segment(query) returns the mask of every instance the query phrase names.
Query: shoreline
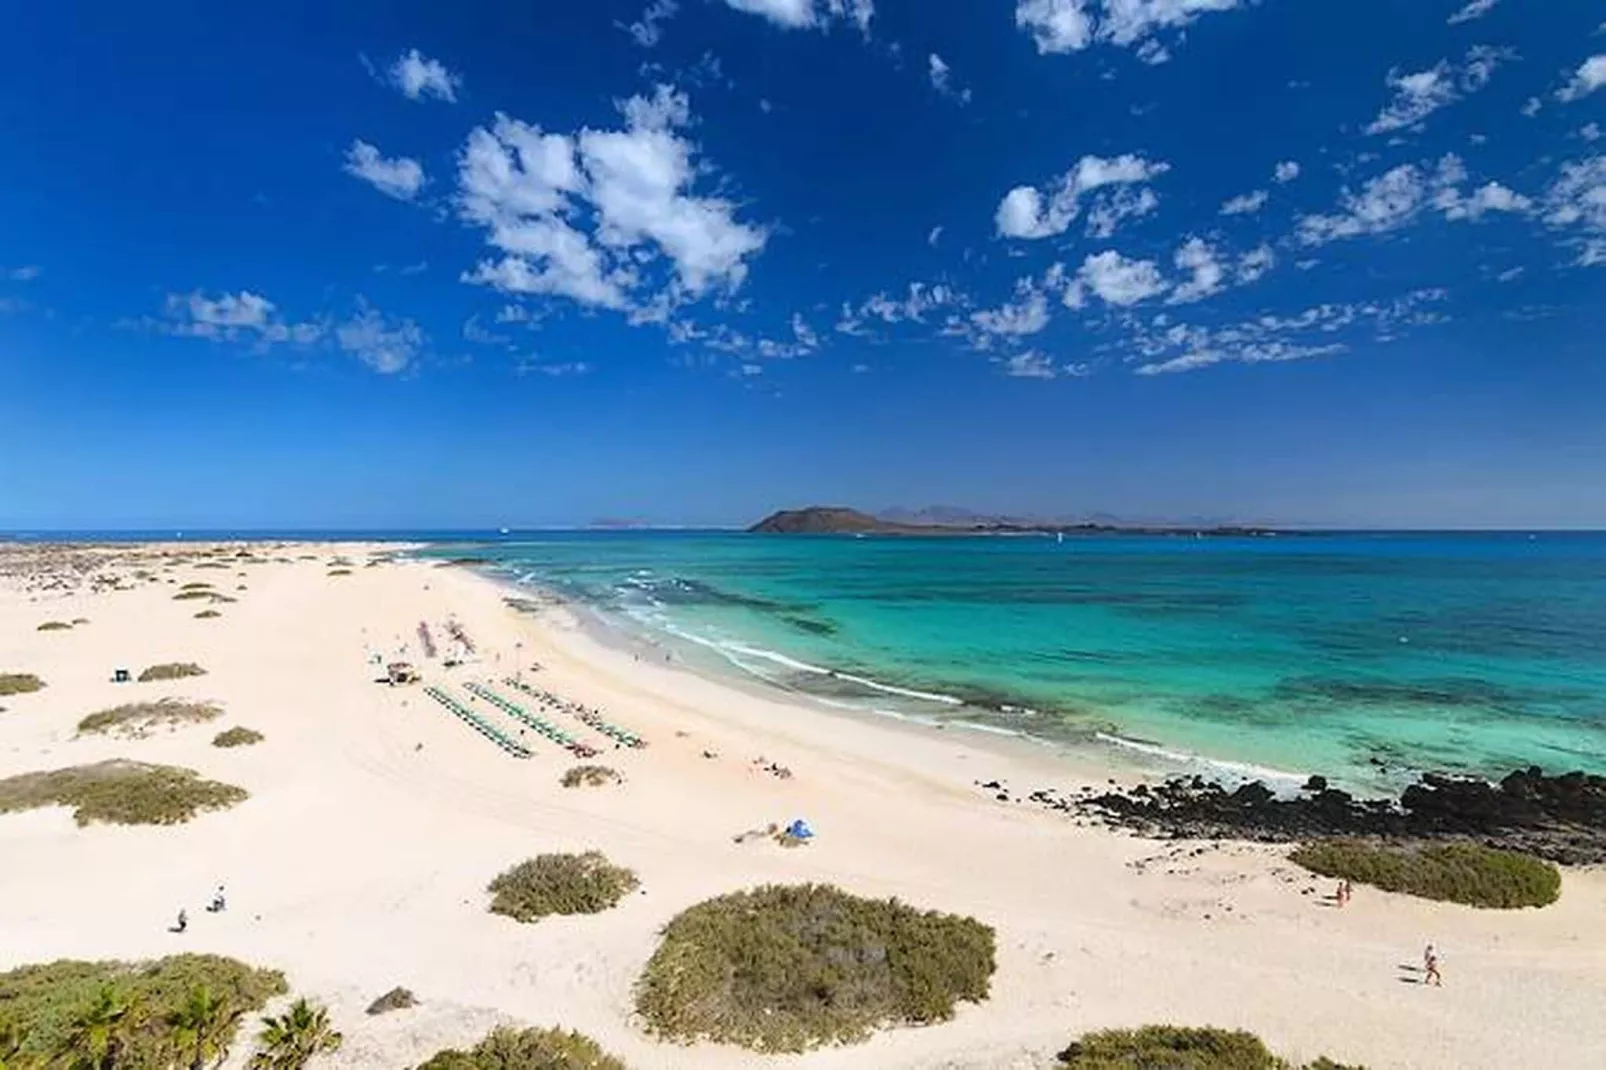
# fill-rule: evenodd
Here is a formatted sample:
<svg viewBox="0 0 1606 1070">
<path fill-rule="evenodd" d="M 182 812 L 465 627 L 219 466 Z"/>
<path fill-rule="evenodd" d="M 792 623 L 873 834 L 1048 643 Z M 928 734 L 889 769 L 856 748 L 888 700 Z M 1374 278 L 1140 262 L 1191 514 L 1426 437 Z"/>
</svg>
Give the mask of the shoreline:
<svg viewBox="0 0 1606 1070">
<path fill-rule="evenodd" d="M 587 1032 L 633 1067 L 657 1070 L 1046 1070 L 1071 1038 L 1090 1029 L 1151 1023 L 1247 1028 L 1292 1058 L 1330 1057 L 1383 1070 L 1494 1070 L 1523 1062 L 1588 1066 L 1599 1045 L 1576 1026 L 1606 1001 L 1606 956 L 1593 936 L 1606 905 L 1606 871 L 1564 870 L 1562 900 L 1540 911 L 1487 912 L 1364 890 L 1342 912 L 1323 906 L 1326 885 L 1286 862 L 1286 848 L 1237 842 L 1141 839 L 1074 816 L 1043 812 L 1024 797 L 1031 788 L 1104 784 L 1108 765 L 1075 767 L 1036 744 L 803 706 L 601 646 L 563 608 L 530 616 L 508 606 L 505 587 L 471 571 L 373 549 L 374 568 L 352 544 L 310 544 L 227 570 L 180 562 L 131 587 L 28 593 L 0 568 L 0 671 L 37 672 L 47 686 L 0 702 L 0 777 L 115 758 L 182 766 L 250 791 L 244 803 L 171 827 L 78 826 L 60 807 L 0 815 L 0 970 L 62 958 L 131 959 L 204 951 L 287 972 L 293 991 L 325 1002 L 347 1046 L 318 1065 L 333 1070 L 393 1070 L 474 1041 L 498 1021 Z M 661 1045 L 634 1018 L 632 988 L 667 921 L 697 901 L 762 884 L 807 882 L 974 917 L 996 929 L 998 952 L 990 998 L 940 1025 L 882 1031 L 864 1044 L 764 1057 L 718 1045 Z M 558 786 L 574 758 L 537 739 L 531 759 L 512 760 L 414 688 L 375 685 L 363 648 L 411 646 L 420 621 L 443 633 L 452 620 L 476 641 L 478 660 L 453 668 L 419 657 L 426 681 L 471 702 L 466 684 L 518 675 L 647 738 L 645 750 L 604 748 L 597 760 L 623 773 L 622 785 L 587 791 Z M 522 925 L 486 912 L 485 885 L 498 871 L 540 852 L 596 850 L 639 874 L 643 888 L 611 912 Z M 77 720 L 116 702 L 170 695 L 218 702 L 225 712 L 214 726 L 179 726 L 138 738 L 78 737 Z M 733 841 L 744 829 L 803 816 L 819 834 L 806 849 Z M 112 668 L 195 660 L 208 674 L 166 684 L 112 684 Z M 1444 950 L 1445 989 L 1402 986 L 1400 970 L 1430 940 Z M 201 581 L 230 593 L 218 619 L 199 620 L 179 585 Z M 418 993 L 420 1007 L 370 1019 L 366 1005 L 399 983 Z M 209 745 L 215 729 L 239 725 L 263 732 L 263 743 L 230 751 Z M 203 897 L 226 882 L 229 913 L 206 915 Z M 179 905 L 195 920 L 183 937 L 166 931 Z M 977 786 L 995 779 L 1011 784 L 1008 802 Z M 81 619 L 87 623 L 40 633 L 41 621 Z"/>
</svg>

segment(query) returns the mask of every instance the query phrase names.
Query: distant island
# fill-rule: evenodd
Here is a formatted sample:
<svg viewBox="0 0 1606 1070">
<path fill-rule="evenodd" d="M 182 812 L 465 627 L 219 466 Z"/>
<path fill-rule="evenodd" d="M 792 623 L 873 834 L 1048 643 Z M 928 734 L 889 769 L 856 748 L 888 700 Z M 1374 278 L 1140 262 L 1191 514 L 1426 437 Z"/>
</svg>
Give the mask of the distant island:
<svg viewBox="0 0 1606 1070">
<path fill-rule="evenodd" d="M 1270 537 L 1298 533 L 1254 526 L 1220 525 L 1199 527 L 1131 525 L 1088 522 L 1073 523 L 1039 522 L 1014 518 L 975 517 L 939 523 L 919 522 L 881 517 L 846 507 L 813 506 L 776 512 L 747 529 L 750 533 L 765 534 L 952 536 L 1033 534 L 1076 535 L 1152 535 L 1198 537 Z"/>
</svg>

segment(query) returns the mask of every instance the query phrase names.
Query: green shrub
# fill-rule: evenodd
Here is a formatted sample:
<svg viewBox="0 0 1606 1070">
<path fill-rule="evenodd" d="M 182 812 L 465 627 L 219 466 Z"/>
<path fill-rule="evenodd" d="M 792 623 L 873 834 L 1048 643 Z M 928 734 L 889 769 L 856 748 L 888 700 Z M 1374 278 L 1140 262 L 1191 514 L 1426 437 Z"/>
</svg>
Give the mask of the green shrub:
<svg viewBox="0 0 1606 1070">
<path fill-rule="evenodd" d="M 5 696 L 35 692 L 44 687 L 44 683 L 37 675 L 22 673 L 0 673 L 0 696 Z"/>
<path fill-rule="evenodd" d="M 353 574 L 351 569 L 345 568 L 337 568 L 329 571 L 327 575 L 331 577 L 345 576 L 349 576 Z"/>
<path fill-rule="evenodd" d="M 72 619 L 71 623 L 73 627 L 90 624 L 90 620 L 87 618 L 80 617 Z"/>
<path fill-rule="evenodd" d="M 81 1059 L 82 1048 L 73 1041 L 83 1038 L 93 1018 L 113 1021 L 108 1033 L 120 1050 L 111 1065 L 130 1070 L 160 1070 L 175 1065 L 179 1039 L 172 1023 L 199 989 L 221 1002 L 218 1018 L 225 1026 L 222 1044 L 232 1041 L 239 1019 L 286 990 L 284 977 L 276 971 L 257 970 L 231 959 L 209 955 L 179 955 L 145 963 L 60 961 L 0 972 L 0 1018 L 11 1024 L 17 1044 L 16 1067 L 95 1065 Z M 96 1015 L 97 1003 L 113 1013 Z"/>
<path fill-rule="evenodd" d="M 207 670 L 194 663 L 163 663 L 148 667 L 141 672 L 138 677 L 139 682 L 163 681 L 205 675 Z"/>
<path fill-rule="evenodd" d="M 418 1070 L 627 1070 L 626 1064 L 603 1050 L 596 1042 L 582 1034 L 555 1029 L 528 1029 L 519 1031 L 500 1027 L 467 1052 L 454 1049 L 441 1051 L 420 1066 Z"/>
<path fill-rule="evenodd" d="M 212 741 L 213 747 L 226 748 L 253 745 L 264 740 L 263 734 L 247 727 L 236 726 L 219 733 Z"/>
<path fill-rule="evenodd" d="M 1357 840 L 1331 840 L 1300 846 L 1290 854 L 1291 861 L 1319 875 L 1371 885 L 1387 891 L 1485 908 L 1508 909 L 1546 906 L 1556 901 L 1560 893 L 1560 873 L 1554 864 L 1525 855 L 1466 843 L 1423 845 L 1386 845 Z"/>
<path fill-rule="evenodd" d="M 597 765 L 580 765 L 567 770 L 562 776 L 560 782 L 563 787 L 567 788 L 603 786 L 618 782 L 622 779 L 618 772 L 608 767 Z"/>
<path fill-rule="evenodd" d="M 614 866 L 599 852 L 592 851 L 581 854 L 548 854 L 523 862 L 495 878 L 487 889 L 494 896 L 489 910 L 524 922 L 533 922 L 552 914 L 572 915 L 598 913 L 614 906 L 640 884 L 632 870 Z"/>
<path fill-rule="evenodd" d="M 957 1001 L 986 1000 L 995 966 L 995 938 L 992 928 L 973 919 L 919 910 L 894 900 L 863 899 L 826 885 L 769 886 L 716 898 L 689 908 L 670 921 L 636 988 L 636 1007 L 654 1033 L 683 1042 L 711 1039 L 762 1051 L 801 1051 L 823 1044 L 861 1041 L 883 1025 L 925 1024 L 952 1018 Z"/>
<path fill-rule="evenodd" d="M 213 585 L 211 583 L 197 581 L 183 584 L 180 589 L 184 590 L 210 589 Z"/>
<path fill-rule="evenodd" d="M 1248 1032 L 1206 1028 L 1188 1028 L 1172 1026 L 1148 1026 L 1137 1029 L 1113 1029 L 1087 1034 L 1071 1044 L 1058 1058 L 1061 1065 L 1072 1070 L 1301 1070 L 1298 1066 L 1274 1056 L 1258 1038 Z M 1322 1059 L 1304 1066 L 1303 1070 L 1363 1070 Z"/>
<path fill-rule="evenodd" d="M 34 809 L 56 805 L 73 807 L 76 822 L 81 826 L 96 822 L 127 825 L 144 824 L 170 825 L 186 822 L 202 811 L 224 809 L 248 798 L 248 792 L 232 785 L 201 779 L 194 770 L 111 759 L 100 763 L 18 775 L 0 780 L 0 813 Z"/>
<path fill-rule="evenodd" d="M 72 625 L 66 622 L 60 621 L 47 621 L 37 626 L 37 631 L 44 632 L 63 631 L 70 630 Z"/>
<path fill-rule="evenodd" d="M 82 719 L 77 726 L 78 734 L 105 734 L 114 732 L 139 738 L 155 727 L 210 721 L 222 715 L 222 710 L 216 704 L 164 698 L 154 702 L 129 703 L 89 715 Z"/>
<path fill-rule="evenodd" d="M 218 618 L 222 615 L 218 610 L 208 609 L 199 612 L 194 615 L 196 619 L 213 619 Z"/>
<path fill-rule="evenodd" d="M 173 600 L 186 600 L 209 599 L 215 597 L 214 592 L 208 589 L 190 589 L 188 590 L 182 590 L 173 596 Z"/>
</svg>

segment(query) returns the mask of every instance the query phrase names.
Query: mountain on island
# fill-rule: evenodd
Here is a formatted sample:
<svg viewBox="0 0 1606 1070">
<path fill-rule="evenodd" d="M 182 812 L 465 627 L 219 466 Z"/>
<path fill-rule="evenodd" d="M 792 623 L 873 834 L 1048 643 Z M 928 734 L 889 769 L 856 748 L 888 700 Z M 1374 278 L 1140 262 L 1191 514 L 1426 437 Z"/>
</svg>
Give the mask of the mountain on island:
<svg viewBox="0 0 1606 1070">
<path fill-rule="evenodd" d="M 937 507 L 921 511 L 896 510 L 880 517 L 853 508 L 816 506 L 775 512 L 747 530 L 756 534 L 855 534 L 943 536 L 1031 534 L 1099 535 L 1122 534 L 1204 537 L 1269 537 L 1286 533 L 1278 529 L 1233 525 L 1198 526 L 1182 525 L 1142 526 L 1092 522 L 1058 522 L 978 514 L 952 507 Z"/>
</svg>

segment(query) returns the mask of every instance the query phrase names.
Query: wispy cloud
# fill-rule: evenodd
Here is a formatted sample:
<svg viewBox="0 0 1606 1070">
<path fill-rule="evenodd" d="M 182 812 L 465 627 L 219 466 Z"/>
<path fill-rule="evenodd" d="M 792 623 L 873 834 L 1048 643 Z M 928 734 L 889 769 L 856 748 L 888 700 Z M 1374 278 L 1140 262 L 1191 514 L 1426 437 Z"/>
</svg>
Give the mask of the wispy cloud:
<svg viewBox="0 0 1606 1070">
<path fill-rule="evenodd" d="M 1458 24 L 1480 18 L 1486 15 L 1498 4 L 1500 0 L 1471 0 L 1467 4 L 1450 15 L 1446 22 L 1452 25 Z"/>
<path fill-rule="evenodd" d="M 385 158 L 374 145 L 361 140 L 355 140 L 347 151 L 343 168 L 348 173 L 367 182 L 386 195 L 402 200 L 412 200 L 428 182 L 422 166 L 417 160 L 405 157 Z"/>
<path fill-rule="evenodd" d="M 1489 183 L 1467 195 L 1460 190 L 1468 177 L 1462 159 L 1452 154 L 1444 156 L 1432 167 L 1404 164 L 1366 182 L 1359 191 L 1343 190 L 1338 212 L 1301 216 L 1295 234 L 1304 245 L 1317 245 L 1336 240 L 1389 233 L 1417 222 L 1427 211 L 1438 211 L 1450 220 L 1476 220 L 1491 212 L 1525 212 L 1530 206 L 1528 199 L 1496 183 Z"/>
<path fill-rule="evenodd" d="M 1468 53 L 1464 63 L 1457 65 L 1442 61 L 1427 70 L 1411 73 L 1391 72 L 1387 81 L 1394 94 L 1374 121 L 1365 128 L 1366 133 L 1374 135 L 1416 127 L 1434 112 L 1485 86 L 1501 63 L 1512 57 L 1512 52 L 1475 45 Z"/>
<path fill-rule="evenodd" d="M 421 358 L 427 345 L 427 337 L 417 323 L 407 318 L 388 318 L 359 296 L 356 312 L 334 329 L 335 342 L 341 350 L 355 357 L 374 371 L 388 375 L 403 372 L 415 366 Z"/>
<path fill-rule="evenodd" d="M 933 88 L 940 94 L 955 100 L 962 104 L 969 104 L 972 98 L 971 90 L 967 88 L 961 89 L 955 85 L 950 66 L 939 54 L 931 53 L 928 59 L 928 75 Z"/>
<path fill-rule="evenodd" d="M 1542 199 L 1543 218 L 1549 226 L 1579 235 L 1572 242 L 1577 248 L 1577 263 L 1581 266 L 1606 266 L 1606 156 L 1595 156 L 1588 159 L 1564 164 Z"/>
<path fill-rule="evenodd" d="M 1261 364 L 1295 361 L 1341 353 L 1362 335 L 1381 341 L 1390 340 L 1406 329 L 1444 321 L 1445 317 L 1438 307 L 1448 295 L 1441 289 L 1422 289 L 1393 300 L 1312 306 L 1297 315 L 1284 317 L 1266 315 L 1219 327 L 1195 326 L 1156 316 L 1151 322 L 1132 322 L 1132 334 L 1125 346 L 1131 351 L 1136 373 L 1149 376 L 1192 371 L 1223 363 Z"/>
<path fill-rule="evenodd" d="M 1273 180 L 1279 184 L 1285 184 L 1298 178 L 1301 172 L 1301 167 L 1298 162 L 1290 160 L 1280 162 L 1274 167 Z"/>
<path fill-rule="evenodd" d="M 654 48 L 662 39 L 662 25 L 674 16 L 679 10 L 677 0 L 652 0 L 638 20 L 623 27 L 637 44 L 645 48 Z"/>
<path fill-rule="evenodd" d="M 1158 205 L 1158 199 L 1150 189 L 1138 188 L 1170 170 L 1168 163 L 1150 161 L 1140 156 L 1128 154 L 1112 158 L 1084 156 L 1057 181 L 1042 188 L 1023 184 L 1010 190 L 998 205 L 994 218 L 998 235 L 1008 238 L 1035 240 L 1063 234 L 1081 213 L 1083 199 L 1091 196 L 1093 200 L 1089 231 L 1095 237 L 1109 237 L 1122 220 L 1148 214 Z"/>
<path fill-rule="evenodd" d="M 388 70 L 390 83 L 410 99 L 415 101 L 430 97 L 454 103 L 462 83 L 461 77 L 448 70 L 440 61 L 424 57 L 417 48 L 413 48 L 398 58 Z"/>
<path fill-rule="evenodd" d="M 786 29 L 823 29 L 838 21 L 848 21 L 867 35 L 874 15 L 874 0 L 724 0 L 726 5 L 736 10 L 761 16 Z"/>
<path fill-rule="evenodd" d="M 1264 190 L 1257 190 L 1231 198 L 1223 204 L 1219 213 L 1227 216 L 1252 214 L 1261 210 L 1269 200 L 1269 193 Z"/>
<path fill-rule="evenodd" d="M 1592 56 L 1581 64 L 1566 85 L 1556 93 L 1557 99 L 1565 103 L 1571 103 L 1591 94 L 1606 84 L 1606 53 Z"/>
<path fill-rule="evenodd" d="M 6 279 L 16 282 L 29 282 L 39 278 L 42 269 L 33 265 L 26 265 L 10 269 L 3 269 L 3 274 Z"/>
<path fill-rule="evenodd" d="M 139 325 L 170 334 L 219 342 L 246 341 L 263 348 L 282 343 L 309 345 L 318 341 L 325 333 L 325 326 L 319 322 L 287 322 L 279 313 L 275 303 L 258 294 L 244 290 L 211 297 L 201 291 L 168 294 L 165 304 L 165 318 L 161 320 L 146 319 Z"/>
</svg>

